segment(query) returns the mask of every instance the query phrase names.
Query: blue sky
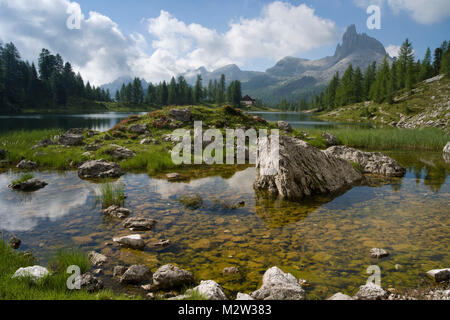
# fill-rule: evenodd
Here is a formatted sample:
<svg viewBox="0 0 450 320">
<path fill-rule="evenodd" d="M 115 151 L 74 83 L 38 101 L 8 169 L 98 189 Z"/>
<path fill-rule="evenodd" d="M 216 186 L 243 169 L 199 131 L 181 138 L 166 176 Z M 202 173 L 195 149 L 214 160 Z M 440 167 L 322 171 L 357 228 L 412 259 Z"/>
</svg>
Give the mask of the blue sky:
<svg viewBox="0 0 450 320">
<path fill-rule="evenodd" d="M 449 37 L 450 23 L 450 0 L 339 0 L 335 1 L 313 0 L 306 1 L 232 0 L 153 0 L 149 1 L 139 0 L 120 1 L 116 0 L 51 0 L 36 0 L 32 2 L 24 0 L 0 0 L 0 38 L 3 42 L 12 41 L 17 45 L 24 58 L 33 60 L 43 46 L 59 52 L 90 80 L 98 85 L 123 75 L 140 76 L 152 81 L 157 81 L 178 73 L 204 66 L 210 70 L 230 63 L 237 63 L 242 69 L 262 71 L 274 65 L 277 60 L 287 55 L 311 59 L 316 59 L 333 54 L 337 43 L 348 25 L 355 24 L 359 33 L 364 32 L 382 42 L 386 47 L 393 48 L 400 45 L 407 37 L 412 41 L 417 56 L 422 58 L 428 45 L 433 50 Z M 381 30 L 368 30 L 366 23 L 368 16 L 366 9 L 370 3 L 381 6 Z M 69 8 L 78 8 L 83 15 L 80 30 L 68 30 L 65 24 Z"/>
<path fill-rule="evenodd" d="M 92 10 L 100 12 L 110 17 L 117 22 L 125 33 L 131 33 L 137 31 L 145 33 L 146 29 L 143 19 L 158 16 L 161 10 L 165 10 L 186 23 L 198 23 L 206 27 L 222 32 L 227 30 L 230 21 L 237 20 L 241 17 L 250 18 L 255 18 L 259 16 L 261 11 L 264 6 L 273 2 L 269 0 L 179 0 L 153 0 L 149 1 L 135 0 L 124 1 L 116 0 L 79 0 L 84 12 Z M 359 6 L 352 0 L 339 0 L 335 1 L 321 0 L 299 1 L 284 1 L 296 5 L 304 3 L 315 9 L 319 16 L 333 20 L 343 33 L 348 25 L 355 24 L 358 30 L 378 39 L 386 46 L 391 45 L 400 45 L 407 37 L 412 41 L 418 56 L 422 58 L 428 46 L 434 48 L 438 46 L 445 40 L 450 38 L 450 19 L 446 18 L 439 22 L 430 24 L 424 24 L 416 22 L 410 15 L 405 12 L 394 13 L 390 7 L 382 5 L 382 30 L 369 30 L 366 26 L 366 21 L 369 16 L 366 12 L 366 8 Z M 317 59 L 334 53 L 335 45 L 324 45 L 325 46 L 297 56 L 310 59 Z M 249 66 L 253 65 L 259 70 L 264 70 L 268 65 L 249 62 Z M 367 1 L 372 4 L 378 1 Z"/>
</svg>

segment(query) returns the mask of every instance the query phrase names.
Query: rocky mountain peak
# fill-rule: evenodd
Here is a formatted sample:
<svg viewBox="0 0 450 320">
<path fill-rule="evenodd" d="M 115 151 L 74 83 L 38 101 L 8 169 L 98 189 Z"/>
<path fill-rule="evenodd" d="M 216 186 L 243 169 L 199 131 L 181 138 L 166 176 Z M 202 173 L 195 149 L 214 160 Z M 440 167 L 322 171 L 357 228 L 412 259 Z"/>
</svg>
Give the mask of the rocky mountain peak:
<svg viewBox="0 0 450 320">
<path fill-rule="evenodd" d="M 352 23 L 347 29 L 343 36 L 342 44 L 338 44 L 334 57 L 338 60 L 342 59 L 356 52 L 365 51 L 369 50 L 379 54 L 385 55 L 386 53 L 384 46 L 376 39 L 371 37 L 364 33 L 360 34 L 357 33 L 356 26 Z"/>
</svg>

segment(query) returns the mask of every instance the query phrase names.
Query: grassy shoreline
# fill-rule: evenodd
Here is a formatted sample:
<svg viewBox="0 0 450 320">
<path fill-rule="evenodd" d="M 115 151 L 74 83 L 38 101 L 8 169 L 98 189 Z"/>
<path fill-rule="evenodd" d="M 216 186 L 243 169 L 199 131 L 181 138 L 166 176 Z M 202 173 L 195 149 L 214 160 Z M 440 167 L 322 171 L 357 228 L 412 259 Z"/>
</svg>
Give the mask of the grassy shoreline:
<svg viewBox="0 0 450 320">
<path fill-rule="evenodd" d="M 125 172 L 138 171 L 145 171 L 152 175 L 186 167 L 174 165 L 169 152 L 175 144 L 163 140 L 163 136 L 172 133 L 174 129 L 170 124 L 168 115 L 170 107 L 141 116 L 133 116 L 123 121 L 105 133 L 97 133 L 91 137 L 84 133 L 84 145 L 99 145 L 98 150 L 86 152 L 83 146 L 66 147 L 55 144 L 32 149 L 38 142 L 45 139 L 56 141 L 63 131 L 56 129 L 49 130 L 13 131 L 0 134 L 0 148 L 6 150 L 8 163 L 2 162 L 3 167 L 14 167 L 20 160 L 25 159 L 37 162 L 41 169 L 56 169 L 60 170 L 75 169 L 79 163 L 92 159 L 105 159 L 111 161 L 118 161 L 108 154 L 111 144 L 122 146 L 135 152 L 136 156 L 118 162 Z M 441 151 L 450 139 L 450 135 L 439 129 L 431 128 L 415 129 L 380 128 L 376 129 L 351 128 L 353 129 L 331 129 L 326 131 L 336 136 L 340 144 L 358 148 L 385 150 L 406 150 Z M 232 108 L 213 108 L 201 106 L 190 107 L 193 119 L 203 121 L 204 129 L 214 127 L 219 129 L 244 127 L 257 129 L 264 128 L 268 129 L 276 128 L 276 124 L 270 123 Z M 318 129 L 294 129 L 290 135 L 303 139 L 312 145 L 324 150 L 328 146 L 322 136 L 323 131 Z M 144 145 L 140 143 L 143 136 L 130 132 L 129 127 L 137 124 L 146 126 L 149 131 L 149 138 L 158 142 Z M 192 130 L 192 123 L 178 123 L 178 127 Z"/>
<path fill-rule="evenodd" d="M 18 268 L 36 265 L 36 260 L 29 254 L 19 251 L 14 250 L 2 239 L 0 239 L 0 300 L 119 300 L 130 299 L 125 296 L 115 294 L 111 291 L 107 290 L 103 290 L 95 293 L 90 293 L 84 290 L 68 290 L 66 284 L 67 280 L 71 275 L 66 273 L 67 267 L 71 265 L 78 265 L 83 273 L 89 271 L 91 266 L 86 255 L 75 250 L 57 252 L 54 257 L 49 258 L 49 267 L 50 275 L 42 279 L 36 283 L 30 279 L 12 279 L 11 277 Z"/>
</svg>

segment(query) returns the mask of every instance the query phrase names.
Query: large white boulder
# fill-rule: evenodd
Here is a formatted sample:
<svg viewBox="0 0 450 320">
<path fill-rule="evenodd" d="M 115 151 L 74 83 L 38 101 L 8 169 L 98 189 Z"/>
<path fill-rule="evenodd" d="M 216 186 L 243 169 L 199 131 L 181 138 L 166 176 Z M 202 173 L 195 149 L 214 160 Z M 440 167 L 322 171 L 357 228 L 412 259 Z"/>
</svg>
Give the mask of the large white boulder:
<svg viewBox="0 0 450 320">
<path fill-rule="evenodd" d="M 361 172 L 357 171 L 350 162 L 336 157 L 326 155 L 325 153 L 301 140 L 286 136 L 279 136 L 279 160 L 277 165 L 276 157 L 271 153 L 262 153 L 257 162 L 258 175 L 254 185 L 255 189 L 260 190 L 266 190 L 270 193 L 279 195 L 283 198 L 294 199 L 299 199 L 317 194 L 328 194 L 351 188 L 352 186 L 361 184 L 365 179 Z"/>
<path fill-rule="evenodd" d="M 249 295 L 256 300 L 305 300 L 306 297 L 304 289 L 301 286 L 296 278 L 292 274 L 286 273 L 277 267 L 272 267 L 266 271 L 263 277 L 263 283 L 261 287 Z"/>
<path fill-rule="evenodd" d="M 36 282 L 50 274 L 47 268 L 40 266 L 32 266 L 30 267 L 20 268 L 16 271 L 12 277 L 13 278 L 27 278 L 27 277 L 31 278 L 34 282 Z"/>
</svg>

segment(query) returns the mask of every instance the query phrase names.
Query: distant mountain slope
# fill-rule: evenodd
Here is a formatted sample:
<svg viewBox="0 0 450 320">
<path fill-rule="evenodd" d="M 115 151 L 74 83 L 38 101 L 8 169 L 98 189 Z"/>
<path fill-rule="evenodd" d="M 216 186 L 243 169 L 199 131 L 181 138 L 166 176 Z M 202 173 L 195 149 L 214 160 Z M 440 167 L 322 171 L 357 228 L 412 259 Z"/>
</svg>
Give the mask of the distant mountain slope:
<svg viewBox="0 0 450 320">
<path fill-rule="evenodd" d="M 202 76 L 204 87 L 211 80 L 219 79 L 223 73 L 228 83 L 234 80 L 241 80 L 243 94 L 248 94 L 269 103 L 277 103 L 284 98 L 294 101 L 306 96 L 311 97 L 313 92 L 317 92 L 325 87 L 337 71 L 342 75 L 351 63 L 355 67 L 360 67 L 363 72 L 375 60 L 379 65 L 387 54 L 381 42 L 365 34 L 358 34 L 355 25 L 351 25 L 347 29 L 342 39 L 342 43 L 338 44 L 334 55 L 317 60 L 310 60 L 293 57 L 285 57 L 264 72 L 246 71 L 241 70 L 237 65 L 232 64 L 210 72 L 203 67 L 182 74 L 190 84 L 194 84 L 198 73 Z M 124 78 L 120 78 L 112 83 L 101 87 L 110 90 L 112 95 L 121 85 Z M 126 79 L 131 82 L 131 77 Z"/>
<path fill-rule="evenodd" d="M 133 82 L 134 78 L 125 76 L 126 77 L 120 77 L 110 83 L 102 85 L 101 88 L 105 90 L 110 90 L 111 97 L 114 98 L 116 91 L 121 89 L 122 85 L 123 84 L 127 85 L 132 82 Z M 145 91 L 148 87 L 148 83 L 143 79 L 141 79 L 142 86 Z"/>
<path fill-rule="evenodd" d="M 225 74 L 227 81 L 238 80 L 242 82 L 243 92 L 270 103 L 275 103 L 284 98 L 294 100 L 321 89 L 328 83 L 336 72 L 343 74 L 350 64 L 355 67 L 360 67 L 363 72 L 374 60 L 380 64 L 387 53 L 381 42 L 365 34 L 358 34 L 355 25 L 350 25 L 343 36 L 342 43 L 338 44 L 334 55 L 317 60 L 310 60 L 293 57 L 286 57 L 277 62 L 274 66 L 262 72 L 241 71 L 237 65 L 231 65 L 209 72 L 204 68 L 197 69 L 184 75 L 190 83 L 194 82 L 197 74 L 201 74 L 205 84 L 211 79 L 219 79 L 221 74 Z"/>
</svg>

